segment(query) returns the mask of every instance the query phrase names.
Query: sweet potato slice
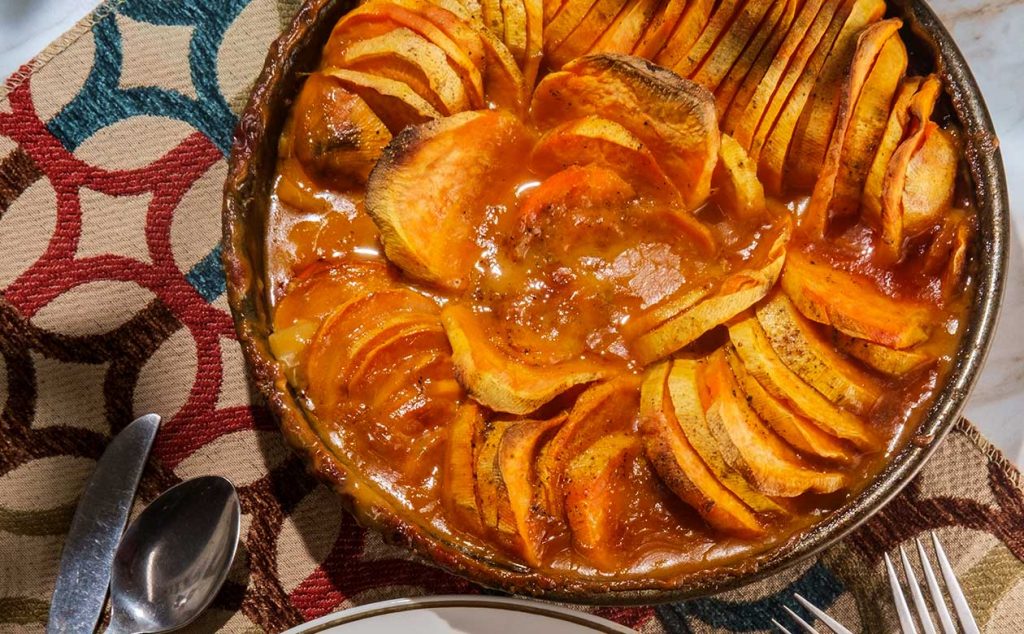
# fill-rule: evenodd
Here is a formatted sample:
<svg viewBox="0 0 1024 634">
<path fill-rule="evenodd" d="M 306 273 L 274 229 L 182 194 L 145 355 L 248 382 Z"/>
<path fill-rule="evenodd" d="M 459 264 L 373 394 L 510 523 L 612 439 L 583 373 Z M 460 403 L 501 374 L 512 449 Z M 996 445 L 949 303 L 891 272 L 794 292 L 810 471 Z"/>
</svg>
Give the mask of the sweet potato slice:
<svg viewBox="0 0 1024 634">
<path fill-rule="evenodd" d="M 686 359 L 672 361 L 667 383 L 667 387 L 675 418 L 688 442 L 718 480 L 756 513 L 786 514 L 785 510 L 772 500 L 753 488 L 746 478 L 724 459 L 715 437 L 708 426 L 701 399 L 698 373 L 702 362 Z"/>
<path fill-rule="evenodd" d="M 503 420 L 496 420 L 485 423 L 475 458 L 475 477 L 477 502 L 484 529 L 492 534 L 505 546 L 519 550 L 521 543 L 507 487 L 502 477 L 498 458 L 501 441 L 507 431 L 517 421 Z"/>
<path fill-rule="evenodd" d="M 442 312 L 442 321 L 453 350 L 453 358 L 459 380 L 476 400 L 494 410 L 516 414 L 530 413 L 570 387 L 608 377 L 617 370 L 617 366 L 601 360 L 577 359 L 545 366 L 530 365 L 519 360 L 513 351 L 497 346 L 487 335 L 494 329 L 485 327 L 486 316 L 475 313 L 468 306 L 448 305 Z"/>
<path fill-rule="evenodd" d="M 311 174 L 326 181 L 337 190 L 364 184 L 369 174 L 391 137 L 391 133 L 363 100 L 320 73 L 314 73 L 307 78 L 293 106 L 294 122 L 291 147 L 296 157 Z"/>
<path fill-rule="evenodd" d="M 549 55 L 566 40 L 573 31 L 581 24 L 588 13 L 599 0 L 565 0 L 560 8 L 545 25 L 543 35 L 545 55 Z"/>
<path fill-rule="evenodd" d="M 372 386 L 366 379 L 376 374 L 375 370 L 382 366 L 388 366 L 391 359 L 419 349 L 440 350 L 450 353 L 446 338 L 436 315 L 411 315 L 406 319 L 389 320 L 387 326 L 383 326 L 354 343 L 349 354 L 352 361 L 346 376 L 350 393 L 357 393 L 363 390 L 372 390 Z"/>
<path fill-rule="evenodd" d="M 689 309 L 709 295 L 712 289 L 709 284 L 693 288 L 689 288 L 673 295 L 629 320 L 620 330 L 627 340 L 635 339 Z"/>
<path fill-rule="evenodd" d="M 627 4 L 628 0 L 597 0 L 580 24 L 556 47 L 549 48 L 545 58 L 552 67 L 557 68 L 578 57 L 585 54 L 593 48 L 600 37 L 611 25 Z"/>
<path fill-rule="evenodd" d="M 659 7 L 659 0 L 630 0 L 610 26 L 590 49 L 588 53 L 608 53 L 631 54 L 644 33 L 645 28 L 650 23 Z"/>
<path fill-rule="evenodd" d="M 757 177 L 755 165 L 741 145 L 728 135 L 723 134 L 719 154 L 719 159 L 711 182 L 715 191 L 714 198 L 726 213 L 742 219 L 762 217 L 766 214 L 765 189 Z"/>
<path fill-rule="evenodd" d="M 904 231 L 912 236 L 934 225 L 942 213 L 951 207 L 960 153 L 960 149 L 953 136 L 933 122 L 929 122 L 925 131 L 923 143 L 913 155 L 907 166 L 902 199 Z"/>
<path fill-rule="evenodd" d="M 795 373 L 837 405 L 863 416 L 868 414 L 881 395 L 882 390 L 878 382 L 836 351 L 783 293 L 775 293 L 756 307 L 756 316 L 779 358 Z"/>
<path fill-rule="evenodd" d="M 372 110 L 388 128 L 392 134 L 396 134 L 408 126 L 442 117 L 441 113 L 420 96 L 407 83 L 362 72 L 332 67 L 322 70 L 323 74 L 332 77 L 348 90 L 356 94 L 368 104 Z"/>
<path fill-rule="evenodd" d="M 481 410 L 475 403 L 467 402 L 459 407 L 455 416 L 449 425 L 446 443 L 446 451 L 441 484 L 441 499 L 448 517 L 453 519 L 457 526 L 472 531 L 478 530 L 482 527 L 480 510 L 477 498 L 474 467 L 477 448 L 482 442 L 483 418 Z"/>
<path fill-rule="evenodd" d="M 284 295 L 276 305 L 274 313 L 274 329 L 278 330 L 292 325 L 301 320 L 313 320 L 318 324 L 335 309 L 360 294 L 389 287 L 394 281 L 385 264 L 369 261 L 354 261 L 327 265 L 321 264 L 310 266 L 293 279 Z"/>
<path fill-rule="evenodd" d="M 527 98 L 527 86 L 522 72 L 504 43 L 486 29 L 481 29 L 480 34 L 484 47 L 486 59 L 484 78 L 485 91 L 488 101 L 496 107 L 507 110 L 517 115 L 521 114 L 526 106 Z"/>
<path fill-rule="evenodd" d="M 845 19 L 817 75 L 811 79 L 813 87 L 793 133 L 791 145 L 784 169 L 786 186 L 799 191 L 811 191 L 817 179 L 839 114 L 840 99 L 835 98 L 842 93 L 844 82 L 850 70 L 859 37 L 867 27 L 879 21 L 885 12 L 886 6 L 884 0 L 856 0 L 849 14 Z"/>
<path fill-rule="evenodd" d="M 682 194 L 686 208 L 691 210 L 703 204 L 709 195 L 711 177 L 716 162 L 720 140 L 712 95 L 697 85 L 637 58 L 603 53 L 577 59 L 566 65 L 562 71 L 550 74 L 538 84 L 531 106 L 531 117 L 542 130 L 567 121 L 593 115 L 616 121 L 641 141 L 657 159 L 666 173 Z"/>
<path fill-rule="evenodd" d="M 705 59 L 697 64 L 687 76 L 713 93 L 717 92 L 718 87 L 749 45 L 757 32 L 762 29 L 769 30 L 769 25 L 765 23 L 770 10 L 777 0 L 745 0 L 731 23 L 712 46 Z"/>
<path fill-rule="evenodd" d="M 633 51 L 633 55 L 671 65 L 671 61 L 661 61 L 664 55 L 679 51 L 679 56 L 686 52 L 700 34 L 710 16 L 713 0 L 668 0 L 656 14 Z"/>
<path fill-rule="evenodd" d="M 582 167 L 574 165 L 552 175 L 544 180 L 525 197 L 519 207 L 520 219 L 523 227 L 528 230 L 537 225 L 547 216 L 564 211 L 583 213 L 594 206 L 623 205 L 636 196 L 634 188 L 613 170 L 593 164 L 588 164 Z"/>
<path fill-rule="evenodd" d="M 544 0 L 523 0 L 525 10 L 527 38 L 523 73 L 525 84 L 532 87 L 536 84 L 536 80 L 543 55 Z"/>
<path fill-rule="evenodd" d="M 599 439 L 614 433 L 635 431 L 637 414 L 639 406 L 639 379 L 631 374 L 623 374 L 606 382 L 590 387 L 577 400 L 557 433 L 542 450 L 537 461 L 537 470 L 542 493 L 542 504 L 551 517 L 560 518 L 564 516 L 564 473 L 567 464 Z"/>
<path fill-rule="evenodd" d="M 709 525 L 728 534 L 746 537 L 756 537 L 764 533 L 765 527 L 752 510 L 718 480 L 690 444 L 676 419 L 666 386 L 670 363 L 664 362 L 647 370 L 641 391 L 641 429 L 645 453 L 659 476 L 669 489 L 683 501 L 695 509 Z"/>
<path fill-rule="evenodd" d="M 782 288 L 804 316 L 819 323 L 827 324 L 848 335 L 898 349 L 908 348 L 928 339 L 933 321 L 931 310 L 925 305 L 907 300 L 896 300 L 882 293 L 867 278 L 835 269 L 825 262 L 800 252 L 790 252 L 781 279 Z"/>
<path fill-rule="evenodd" d="M 503 19 L 503 41 L 521 69 L 525 67 L 527 56 L 527 22 L 525 6 L 523 0 L 500 0 L 500 6 Z"/>
<path fill-rule="evenodd" d="M 670 66 L 672 70 L 683 77 L 692 78 L 700 64 L 711 52 L 716 42 L 727 33 L 734 19 L 741 11 L 745 0 L 722 0 L 714 8 L 707 23 L 701 31 L 699 36 L 682 56 Z"/>
<path fill-rule="evenodd" d="M 570 462 L 566 469 L 565 496 L 566 517 L 572 532 L 573 545 L 599 570 L 613 571 L 618 568 L 622 541 L 627 529 L 628 511 L 634 492 L 631 482 L 633 464 L 641 452 L 640 438 L 633 434 L 618 433 L 603 437 Z"/>
<path fill-rule="evenodd" d="M 858 176 L 869 167 L 866 157 L 847 157 L 852 164 L 844 163 L 844 149 L 852 137 L 876 137 L 881 135 L 883 123 L 880 113 L 889 107 L 892 95 L 906 65 L 906 52 L 898 33 L 903 21 L 894 18 L 869 26 L 860 36 L 848 79 L 841 94 L 839 111 L 826 154 L 806 210 L 801 219 L 801 228 L 815 238 L 823 238 L 833 212 L 843 213 L 859 203 L 864 179 Z M 871 130 L 859 136 L 855 127 L 861 98 L 868 97 L 865 126 Z M 844 177 L 856 182 L 846 185 L 846 197 L 840 201 L 836 196 Z M 874 87 L 880 95 L 877 99 L 868 93 L 873 78 L 881 78 L 879 85 Z M 858 175 L 849 174 L 856 166 Z M 861 143 L 871 145 L 870 139 Z M 885 101 L 884 106 L 880 105 L 877 101 Z M 889 73 L 896 70 L 900 73 Z"/>
<path fill-rule="evenodd" d="M 678 190 L 668 178 L 651 151 L 627 129 L 614 121 L 596 116 L 589 116 L 559 125 L 543 135 L 533 150 L 530 161 L 535 170 L 543 174 L 552 174 L 573 165 L 593 165 L 616 171 L 641 192 L 658 200 L 681 203 Z"/>
<path fill-rule="evenodd" d="M 749 44 L 715 90 L 716 106 L 721 121 L 748 75 L 762 76 L 770 63 L 771 58 L 781 45 L 796 15 L 798 2 L 794 0 L 777 0 L 773 5 L 764 26 L 756 31 Z"/>
<path fill-rule="evenodd" d="M 902 83 L 894 99 L 882 137 L 866 177 L 861 202 L 861 213 L 863 218 L 876 227 L 880 227 L 884 177 L 893 154 L 905 135 L 910 119 L 909 107 L 916 93 L 924 87 L 937 93 L 939 81 L 934 75 L 927 78 L 915 77 L 906 78 Z"/>
<path fill-rule="evenodd" d="M 733 318 L 760 300 L 771 290 L 779 276 L 786 258 L 786 247 L 789 237 L 789 228 L 783 228 L 768 250 L 766 262 L 756 268 L 742 270 L 729 275 L 716 292 L 646 333 L 642 334 L 629 344 L 635 356 L 644 364 L 664 357 L 691 343 L 709 330 Z"/>
<path fill-rule="evenodd" d="M 876 450 L 879 441 L 876 434 L 860 418 L 836 406 L 789 369 L 776 354 L 763 330 L 753 315 L 732 321 L 729 326 L 730 339 L 747 372 L 763 386 L 773 396 L 792 407 L 793 411 L 816 424 L 827 433 L 849 441 L 864 450 Z"/>
<path fill-rule="evenodd" d="M 418 88 L 417 93 L 444 114 L 453 114 L 470 108 L 470 100 L 462 80 L 449 63 L 443 50 L 410 29 L 399 27 L 379 36 L 354 42 L 347 46 L 337 61 L 340 67 L 377 74 L 392 79 L 401 80 L 410 75 L 409 68 L 417 78 L 422 77 L 423 81 L 408 82 L 413 89 Z"/>
<path fill-rule="evenodd" d="M 843 352 L 859 360 L 868 366 L 885 374 L 896 377 L 904 376 L 931 364 L 935 361 L 935 357 L 926 351 L 912 349 L 898 350 L 836 332 L 835 344 Z"/>
<path fill-rule="evenodd" d="M 525 153 L 528 142 L 527 134 L 516 118 L 498 111 L 474 111 L 459 114 L 406 130 L 392 141 L 370 176 L 366 188 L 365 208 L 381 231 L 381 240 L 390 261 L 414 277 L 449 288 L 461 288 L 480 252 L 472 235 L 486 207 L 480 202 L 486 191 L 502 178 L 502 165 Z"/>
<path fill-rule="evenodd" d="M 748 372 L 730 344 L 725 347 L 726 356 L 738 384 L 750 405 L 760 418 L 784 440 L 798 450 L 810 455 L 833 461 L 846 463 L 854 461 L 860 454 L 853 446 L 828 433 L 796 412 L 785 402 L 772 395 Z"/>
<path fill-rule="evenodd" d="M 828 493 L 844 488 L 847 478 L 840 472 L 813 469 L 780 438 L 764 424 L 741 396 L 723 351 L 719 349 L 709 357 L 702 366 L 699 376 L 701 395 L 708 427 L 716 439 L 724 460 L 739 471 L 759 490 L 768 495 L 794 497 L 809 491 Z"/>
<path fill-rule="evenodd" d="M 500 442 L 498 453 L 498 461 L 502 477 L 508 492 L 511 508 L 523 547 L 522 555 L 529 565 L 537 566 L 540 562 L 547 532 L 551 527 L 552 519 L 543 511 L 542 496 L 535 466 L 540 447 L 565 421 L 565 414 L 543 421 L 526 420 L 518 422 L 508 428 Z"/>
</svg>

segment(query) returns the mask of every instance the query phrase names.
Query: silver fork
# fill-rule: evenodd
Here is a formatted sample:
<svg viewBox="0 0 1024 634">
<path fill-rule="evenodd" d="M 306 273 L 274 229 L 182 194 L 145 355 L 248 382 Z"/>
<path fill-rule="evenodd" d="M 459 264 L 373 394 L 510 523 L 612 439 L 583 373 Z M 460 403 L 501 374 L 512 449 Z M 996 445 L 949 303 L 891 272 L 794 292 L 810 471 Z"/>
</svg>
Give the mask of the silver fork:
<svg viewBox="0 0 1024 634">
<path fill-rule="evenodd" d="M 966 634 L 979 634 L 978 628 L 944 550 L 936 535 L 933 531 L 931 537 L 942 578 L 962 631 Z M 915 539 L 918 556 L 924 575 L 934 613 L 937 617 L 943 634 L 957 634 L 930 560 L 920 539 Z M 936 628 L 917 579 L 904 548 L 899 546 L 900 557 L 917 620 L 924 634 L 937 634 Z M 884 558 L 887 575 L 896 608 L 902 634 L 917 634 L 918 630 L 915 624 L 915 616 L 908 605 L 900 580 L 891 560 L 886 553 Z M 852 632 L 799 594 L 795 594 L 795 599 L 835 634 L 852 634 Z M 821 634 L 787 606 L 783 608 L 806 634 Z M 793 634 L 773 618 L 773 624 L 784 634 Z"/>
</svg>

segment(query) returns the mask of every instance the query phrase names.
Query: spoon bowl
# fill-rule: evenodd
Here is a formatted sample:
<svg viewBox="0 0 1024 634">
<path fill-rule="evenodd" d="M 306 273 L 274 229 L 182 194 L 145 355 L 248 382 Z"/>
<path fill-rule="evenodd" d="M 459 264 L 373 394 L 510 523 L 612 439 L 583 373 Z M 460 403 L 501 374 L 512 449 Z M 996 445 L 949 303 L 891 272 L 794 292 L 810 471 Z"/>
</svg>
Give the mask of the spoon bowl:
<svg viewBox="0 0 1024 634">
<path fill-rule="evenodd" d="M 240 505 L 233 483 L 219 476 L 205 476 L 186 481 L 164 492 L 145 509 L 126 531 L 116 553 L 111 580 L 111 622 L 107 634 L 163 632 L 179 628 L 194 620 L 210 603 L 223 583 L 233 560 L 239 538 Z"/>
</svg>

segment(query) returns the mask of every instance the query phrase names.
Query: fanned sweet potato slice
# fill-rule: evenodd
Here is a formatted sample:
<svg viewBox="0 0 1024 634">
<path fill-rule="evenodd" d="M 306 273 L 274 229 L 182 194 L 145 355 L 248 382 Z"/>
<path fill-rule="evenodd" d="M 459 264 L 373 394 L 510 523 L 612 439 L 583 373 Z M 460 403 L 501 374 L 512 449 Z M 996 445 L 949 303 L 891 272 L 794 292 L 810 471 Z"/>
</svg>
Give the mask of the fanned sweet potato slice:
<svg viewBox="0 0 1024 634">
<path fill-rule="evenodd" d="M 295 156 L 311 174 L 328 182 L 333 188 L 342 189 L 363 184 L 392 136 L 384 124 L 361 98 L 320 73 L 314 73 L 307 78 L 293 106 L 294 120 L 291 146 Z"/>
<path fill-rule="evenodd" d="M 443 50 L 409 28 L 399 27 L 379 36 L 353 42 L 338 56 L 337 63 L 340 67 L 382 76 L 409 84 L 419 95 L 444 114 L 453 114 L 470 108 L 470 98 L 460 77 L 449 63 Z"/>
<path fill-rule="evenodd" d="M 389 260 L 414 277 L 449 288 L 461 288 L 480 253 L 472 235 L 486 210 L 483 198 L 488 190 L 501 182 L 503 166 L 525 154 L 528 143 L 527 133 L 516 118 L 498 111 L 474 111 L 459 114 L 406 130 L 389 145 L 368 180 L 365 201 L 366 210 L 381 231 L 381 240 Z"/>
<path fill-rule="evenodd" d="M 384 123 L 392 134 L 396 134 L 408 126 L 440 118 L 442 114 L 414 91 L 409 85 L 403 82 L 363 72 L 332 67 L 322 70 L 324 74 L 337 80 L 343 87 L 359 96 Z"/>
<path fill-rule="evenodd" d="M 495 344 L 489 336 L 496 329 L 486 327 L 486 316 L 475 313 L 467 306 L 455 304 L 445 307 L 442 313 L 442 321 L 453 350 L 453 358 L 459 380 L 476 400 L 494 410 L 516 414 L 526 414 L 532 412 L 572 386 L 587 383 L 608 377 L 618 369 L 617 365 L 599 360 L 577 359 L 545 366 L 530 365 L 518 359 L 516 353 Z"/>
<path fill-rule="evenodd" d="M 746 81 L 748 76 L 762 76 L 767 69 L 772 57 L 779 49 L 795 18 L 798 6 L 798 0 L 777 0 L 773 4 L 763 27 L 756 30 L 750 42 L 722 80 L 714 92 L 720 121 L 723 119 L 737 93 Z"/>
<path fill-rule="evenodd" d="M 302 320 L 314 320 L 319 324 L 324 318 L 338 307 L 360 294 L 389 287 L 395 281 L 385 264 L 371 261 L 347 261 L 333 264 L 321 264 L 310 266 L 292 280 L 286 292 L 276 305 L 274 313 L 274 330 L 283 329 Z"/>
<path fill-rule="evenodd" d="M 525 67 L 527 56 L 527 19 L 525 6 L 523 0 L 499 0 L 504 23 L 503 33 L 504 31 L 503 41 L 521 69 Z"/>
<path fill-rule="evenodd" d="M 527 563 L 536 567 L 540 563 L 547 534 L 552 524 L 551 518 L 543 509 L 542 495 L 536 471 L 536 462 L 541 446 L 565 420 L 566 414 L 542 421 L 527 420 L 518 422 L 508 428 L 500 442 L 498 456 L 500 471 L 509 496 L 511 508 L 523 547 L 522 554 Z"/>
<path fill-rule="evenodd" d="M 859 37 L 867 27 L 878 22 L 884 14 L 886 7 L 884 0 L 856 0 L 836 37 L 834 42 L 817 75 L 811 79 L 813 88 L 796 124 L 784 170 L 786 187 L 805 192 L 812 190 L 817 179 L 837 120 L 841 100 L 837 98 L 841 93 L 852 63 Z"/>
<path fill-rule="evenodd" d="M 932 311 L 925 305 L 907 300 L 896 300 L 884 294 L 867 278 L 836 269 L 821 260 L 800 252 L 790 252 L 781 279 L 782 288 L 804 316 L 819 323 L 827 324 L 848 335 L 898 349 L 903 349 L 928 340 L 933 322 Z"/>
<path fill-rule="evenodd" d="M 380 370 L 393 367 L 393 359 L 402 358 L 418 350 L 432 350 L 450 352 L 444 332 L 436 315 L 412 315 L 412 316 L 395 324 L 384 327 L 353 344 L 350 354 L 352 362 L 346 376 L 350 393 L 365 393 L 373 391 L 373 379 L 379 375 Z"/>
<path fill-rule="evenodd" d="M 712 289 L 710 285 L 704 285 L 694 288 L 688 288 L 667 298 L 645 311 L 633 317 L 622 326 L 621 331 L 627 340 L 631 340 L 649 332 L 661 324 L 691 308 L 710 294 Z"/>
<path fill-rule="evenodd" d="M 680 76 L 691 78 L 704 59 L 709 56 L 717 41 L 727 33 L 735 16 L 739 15 L 746 0 L 721 0 L 714 8 L 707 23 L 701 31 L 699 36 L 687 50 L 681 52 L 682 56 L 669 67 Z"/>
<path fill-rule="evenodd" d="M 881 113 L 890 107 L 891 97 L 906 65 L 906 51 L 897 31 L 903 25 L 901 20 L 894 18 L 869 26 L 860 36 L 848 78 L 841 95 L 839 111 L 826 154 L 807 207 L 801 219 L 801 229 L 816 238 L 823 238 L 834 211 L 841 214 L 859 205 L 864 176 L 869 165 L 867 157 L 847 156 L 844 163 L 844 152 L 848 141 L 860 138 L 857 142 L 870 147 L 871 141 L 862 138 L 880 136 L 884 125 Z M 862 113 L 858 107 L 863 96 L 868 98 L 867 114 Z M 856 126 L 861 123 L 871 130 L 859 135 Z M 841 200 L 836 198 L 838 192 L 845 192 L 845 198 Z M 872 88 L 881 94 L 875 96 L 869 94 Z M 864 153 L 864 149 L 854 147 L 854 151 Z M 864 120 L 857 120 L 858 114 L 864 114 Z M 874 85 L 874 78 L 880 78 L 878 85 Z M 850 174 L 855 167 L 857 174 Z M 851 181 L 843 185 L 844 179 Z"/>
<path fill-rule="evenodd" d="M 570 461 L 600 439 L 614 433 L 635 432 L 637 415 L 639 407 L 639 378 L 631 374 L 624 374 L 610 380 L 590 387 L 579 397 L 556 434 L 541 451 L 536 465 L 542 492 L 542 503 L 548 514 L 556 518 L 564 517 L 564 472 Z"/>
<path fill-rule="evenodd" d="M 565 0 L 543 0 L 543 24 L 546 25 L 551 22 L 557 13 L 561 10 L 565 3 Z"/>
<path fill-rule="evenodd" d="M 672 361 L 667 383 L 667 387 L 675 418 L 688 442 L 718 480 L 756 513 L 786 514 L 785 510 L 774 501 L 753 488 L 750 482 L 723 457 L 717 440 L 709 428 L 701 398 L 698 375 L 702 362 L 686 359 L 677 359 Z"/>
<path fill-rule="evenodd" d="M 963 209 L 951 209 L 945 215 L 938 233 L 934 236 L 925 254 L 924 271 L 931 275 L 939 275 L 943 301 L 947 302 L 964 291 L 963 280 L 966 273 L 965 267 L 971 241 L 975 232 L 974 221 Z"/>
<path fill-rule="evenodd" d="M 779 357 L 791 370 L 836 404 L 860 415 L 867 415 L 882 394 L 882 387 L 878 382 L 836 351 L 833 347 L 797 309 L 784 293 L 776 293 L 758 305 L 755 312 L 758 320 Z"/>
<path fill-rule="evenodd" d="M 480 34 L 485 49 L 486 63 L 484 75 L 485 90 L 488 101 L 499 109 L 505 109 L 519 116 L 524 110 L 527 103 L 527 85 L 523 74 L 512 55 L 502 41 L 486 29 L 481 29 Z"/>
<path fill-rule="evenodd" d="M 621 542 L 628 528 L 628 511 L 634 492 L 631 480 L 634 462 L 641 453 L 641 442 L 636 434 L 617 433 L 601 438 L 568 464 L 565 475 L 565 504 L 567 520 L 572 532 L 573 544 L 598 569 L 612 571 L 617 569 L 621 556 Z"/>
<path fill-rule="evenodd" d="M 765 526 L 750 508 L 716 478 L 689 442 L 676 418 L 666 386 L 670 363 L 664 362 L 647 370 L 641 391 L 641 429 L 645 452 L 653 467 L 667 487 L 683 501 L 695 509 L 709 525 L 728 534 L 752 538 L 762 535 L 765 531 Z"/>
<path fill-rule="evenodd" d="M 816 424 L 824 431 L 839 438 L 847 440 L 864 450 L 877 450 L 879 441 L 875 432 L 858 417 L 836 406 L 789 369 L 776 354 L 763 330 L 755 318 L 751 315 L 732 321 L 729 326 L 730 339 L 747 372 L 763 386 L 771 395 L 792 407 L 793 411 Z"/>
<path fill-rule="evenodd" d="M 885 374 L 896 377 L 901 377 L 934 363 L 935 357 L 926 351 L 913 349 L 899 350 L 846 335 L 836 332 L 835 344 L 841 351 L 859 360 L 868 366 Z"/>
<path fill-rule="evenodd" d="M 721 83 L 760 29 L 769 30 L 770 26 L 766 23 L 769 12 L 773 5 L 787 0 L 746 0 L 728 27 L 713 45 L 704 60 L 694 67 L 687 76 L 713 93 L 716 93 Z"/>
<path fill-rule="evenodd" d="M 935 224 L 941 214 L 951 207 L 961 150 L 952 134 L 930 121 L 926 128 L 923 142 L 911 158 L 907 166 L 902 198 L 904 231 L 912 236 Z"/>
<path fill-rule="evenodd" d="M 613 170 L 593 164 L 581 166 L 573 165 L 546 178 L 523 199 L 519 208 L 519 215 L 523 228 L 529 230 L 542 222 L 546 216 L 563 211 L 582 213 L 596 206 L 623 205 L 636 196 L 634 188 Z"/>
<path fill-rule="evenodd" d="M 474 467 L 477 448 L 482 442 L 483 418 L 481 410 L 475 403 L 467 402 L 459 407 L 455 416 L 448 427 L 445 461 L 442 474 L 441 497 L 447 515 L 455 521 L 456 525 L 468 530 L 479 530 L 482 526 L 481 514 L 477 498 Z"/>
<path fill-rule="evenodd" d="M 624 8 L 628 0 L 597 0 L 580 24 L 556 47 L 547 48 L 546 59 L 552 68 L 558 68 L 593 49 L 598 39 L 611 25 Z"/>
<path fill-rule="evenodd" d="M 505 546 L 517 550 L 522 547 L 507 487 L 502 477 L 499 461 L 499 451 L 501 441 L 508 429 L 517 423 L 516 421 L 504 420 L 496 420 L 485 423 L 475 457 L 475 475 L 477 502 L 483 527 Z"/>
<path fill-rule="evenodd" d="M 909 107 L 917 92 L 922 89 L 938 91 L 940 83 L 934 75 L 927 78 L 915 77 L 906 78 L 901 84 L 894 99 L 884 131 L 866 178 L 861 201 L 861 216 L 875 227 L 880 227 L 884 178 L 893 154 L 906 133 L 910 118 Z"/>
<path fill-rule="evenodd" d="M 707 200 L 720 142 L 713 96 L 703 88 L 638 58 L 620 55 L 604 54 L 579 58 L 566 65 L 562 71 L 548 75 L 537 85 L 531 106 L 531 117 L 542 130 L 585 116 L 594 115 L 615 121 L 624 127 L 646 146 L 681 193 L 687 209 L 695 209 Z"/>
<path fill-rule="evenodd" d="M 535 85 L 543 55 L 544 0 L 523 0 L 525 10 L 527 38 L 523 73 L 525 84 L 531 88 Z"/>
<path fill-rule="evenodd" d="M 657 13 L 633 51 L 634 55 L 669 66 L 679 58 L 667 59 L 666 55 L 673 55 L 677 50 L 680 57 L 687 50 L 697 38 L 710 17 L 711 9 L 714 4 L 713 0 L 668 0 Z"/>
<path fill-rule="evenodd" d="M 839 472 L 814 469 L 763 423 L 740 393 L 723 351 L 719 349 L 706 360 L 700 371 L 701 398 L 710 434 L 717 439 L 719 448 L 725 461 L 744 475 L 754 486 L 765 494 L 783 497 L 794 497 L 809 491 L 828 493 L 844 488 L 846 476 Z"/>
<path fill-rule="evenodd" d="M 731 344 L 725 346 L 725 352 L 733 373 L 749 404 L 762 420 L 784 440 L 801 452 L 827 460 L 846 463 L 854 461 L 860 453 L 853 446 L 828 433 L 793 410 L 791 406 L 771 394 L 752 376 L 746 370 Z"/>
<path fill-rule="evenodd" d="M 714 196 L 722 208 L 742 219 L 762 217 L 766 214 L 766 205 L 764 187 L 758 179 L 755 165 L 741 145 L 728 135 L 723 134 L 719 154 L 719 158 L 712 180 L 712 184 L 715 191 Z"/>
<path fill-rule="evenodd" d="M 639 336 L 629 344 L 635 356 L 643 363 L 648 363 L 667 356 L 694 341 L 706 332 L 736 316 L 760 300 L 771 290 L 779 276 L 786 258 L 786 248 L 790 233 L 787 225 L 782 228 L 767 251 L 765 262 L 756 268 L 746 269 L 730 274 L 716 292 L 649 331 Z"/>
<path fill-rule="evenodd" d="M 644 33 L 645 29 L 653 18 L 660 5 L 659 0 L 630 0 L 610 26 L 590 49 L 588 53 L 607 53 L 630 54 L 637 45 Z"/>
<path fill-rule="evenodd" d="M 544 134 L 533 149 L 530 161 L 535 170 L 544 174 L 552 174 L 573 165 L 594 165 L 617 172 L 638 190 L 657 200 L 681 203 L 678 190 L 669 179 L 650 150 L 626 128 L 615 121 L 592 115 L 561 124 Z"/>
<path fill-rule="evenodd" d="M 589 11 L 597 4 L 598 0 L 565 0 L 560 8 L 545 25 L 543 35 L 545 56 L 548 56 L 567 39 L 570 35 L 584 20 Z"/>
</svg>

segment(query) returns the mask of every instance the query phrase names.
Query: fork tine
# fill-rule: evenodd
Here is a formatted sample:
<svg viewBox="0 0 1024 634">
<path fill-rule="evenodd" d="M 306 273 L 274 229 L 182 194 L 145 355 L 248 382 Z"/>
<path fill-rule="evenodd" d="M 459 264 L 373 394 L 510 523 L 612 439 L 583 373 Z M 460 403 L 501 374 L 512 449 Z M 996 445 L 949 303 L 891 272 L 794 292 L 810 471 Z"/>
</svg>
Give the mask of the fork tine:
<svg viewBox="0 0 1024 634">
<path fill-rule="evenodd" d="M 784 611 L 800 626 L 801 630 L 807 634 L 821 634 L 788 607 L 783 606 Z"/>
<path fill-rule="evenodd" d="M 814 605 L 798 593 L 794 593 L 794 597 L 799 603 L 810 612 L 835 634 L 852 634 L 852 632 L 843 626 L 825 612 Z"/>
<path fill-rule="evenodd" d="M 891 560 L 887 554 L 884 554 L 884 561 L 891 591 L 896 608 L 901 631 L 905 634 L 918 634 L 901 588 L 899 580 Z"/>
<path fill-rule="evenodd" d="M 900 545 L 899 550 L 902 564 L 906 579 L 917 614 L 918 620 L 925 634 L 936 634 L 936 632 L 933 621 L 929 613 L 921 591 L 920 585 L 912 568 L 904 547 Z"/>
<path fill-rule="evenodd" d="M 974 619 L 960 585 L 956 578 L 945 552 L 941 545 L 935 532 L 931 531 L 933 545 L 942 575 L 962 628 L 966 634 L 979 634 L 979 629 Z"/>
<path fill-rule="evenodd" d="M 772 622 L 777 629 L 783 634 L 793 634 L 789 630 L 782 625 L 776 620 L 772 618 Z"/>
<path fill-rule="evenodd" d="M 956 634 L 956 630 L 953 625 L 952 620 L 946 605 L 945 600 L 939 587 L 932 566 L 922 543 L 919 539 L 915 539 L 919 558 L 929 591 L 934 609 L 938 616 L 944 634 Z"/>
</svg>

